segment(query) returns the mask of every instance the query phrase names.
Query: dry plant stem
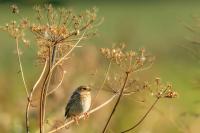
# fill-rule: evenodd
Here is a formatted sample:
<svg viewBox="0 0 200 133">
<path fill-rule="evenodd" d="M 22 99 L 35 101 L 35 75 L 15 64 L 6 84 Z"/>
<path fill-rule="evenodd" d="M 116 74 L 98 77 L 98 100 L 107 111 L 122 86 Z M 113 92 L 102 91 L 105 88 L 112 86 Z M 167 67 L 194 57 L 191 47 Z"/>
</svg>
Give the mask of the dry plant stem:
<svg viewBox="0 0 200 133">
<path fill-rule="evenodd" d="M 101 91 L 104 86 L 106 82 L 106 80 L 108 76 L 111 66 L 112 62 L 110 61 L 106 72 L 105 77 L 102 83 L 100 88 L 98 90 L 96 96 L 95 96 L 92 104 L 91 106 L 92 108 L 98 96 L 100 91 Z"/>
<path fill-rule="evenodd" d="M 29 133 L 30 133 L 30 128 L 29 124 L 30 126 L 29 121 L 29 111 L 31 102 L 28 98 L 28 102 L 26 108 L 26 121 L 25 119 L 26 123 L 26 132 Z"/>
<path fill-rule="evenodd" d="M 116 94 L 114 95 L 106 101 L 100 105 L 93 109 L 88 112 L 88 116 L 89 115 L 99 110 L 108 104 L 112 101 L 114 100 L 114 98 L 119 94 Z M 71 120 L 66 123 L 48 132 L 49 133 L 54 133 L 66 127 L 75 122 L 74 120 Z M 85 117 L 85 115 L 83 114 L 78 118 L 81 119 Z"/>
<path fill-rule="evenodd" d="M 57 41 L 56 40 L 53 44 L 53 48 L 51 53 L 51 45 L 49 48 L 49 71 L 47 80 L 43 89 L 44 89 L 43 95 L 42 95 L 43 97 L 41 102 L 43 103 L 42 112 L 42 116 L 43 130 L 44 130 L 45 113 L 46 102 L 47 92 L 50 84 L 51 78 L 53 71 L 50 71 L 52 66 L 53 66 L 55 61 L 56 55 L 56 50 L 57 46 L 56 48 Z"/>
<path fill-rule="evenodd" d="M 127 83 L 130 72 L 128 71 L 127 70 L 126 75 L 123 86 L 122 87 L 117 100 L 115 104 L 109 117 L 103 130 L 102 133 L 105 133 L 109 124 L 109 122 L 110 122 L 113 115 L 120 101 L 122 96 L 123 96 L 123 92 Z"/>
<path fill-rule="evenodd" d="M 61 85 L 63 81 L 65 73 L 64 75 L 64 72 L 63 72 L 61 80 L 57 86 L 57 87 L 48 92 L 47 95 L 48 96 L 57 90 Z"/>
<path fill-rule="evenodd" d="M 162 91 L 161 95 L 158 95 L 156 99 L 152 105 L 150 107 L 143 117 L 133 126 L 130 128 L 126 130 L 121 132 L 122 133 L 124 133 L 130 131 L 134 129 L 142 123 L 143 121 L 151 111 L 159 100 L 161 97 L 162 99 L 162 94 L 163 94 L 168 90 L 168 86 L 166 89 Z"/>
<path fill-rule="evenodd" d="M 42 72 L 39 78 L 33 87 L 28 98 L 28 100 L 26 108 L 26 132 L 29 133 L 30 132 L 29 123 L 29 118 L 30 120 L 29 115 L 30 105 L 31 105 L 33 93 L 34 93 L 35 89 L 41 81 L 41 80 L 44 75 L 47 65 L 47 61 L 46 61 Z"/>
<path fill-rule="evenodd" d="M 134 72 L 138 72 L 147 70 L 151 68 L 153 64 L 154 63 L 151 64 L 148 66 L 147 67 L 135 70 Z"/>
<path fill-rule="evenodd" d="M 20 68 L 20 70 L 22 78 L 23 83 L 25 88 L 28 101 L 28 103 L 26 109 L 26 120 L 25 118 L 26 126 L 26 132 L 29 133 L 30 132 L 29 129 L 29 115 L 28 114 L 30 105 L 30 101 L 29 96 L 30 98 L 28 91 L 27 85 L 25 79 L 22 65 L 21 60 L 20 52 L 19 47 L 19 41 L 17 37 L 16 36 L 15 42 L 16 40 L 16 45 L 18 60 Z"/>
<path fill-rule="evenodd" d="M 43 124 L 44 117 L 43 119 L 44 112 L 43 114 L 44 110 L 44 97 L 45 89 L 45 85 L 47 82 L 49 74 L 49 70 L 48 72 L 43 83 L 40 97 L 40 117 L 39 115 L 40 119 L 40 133 L 43 133 L 44 129 L 44 125 L 43 127 L 44 123 Z"/>
<path fill-rule="evenodd" d="M 48 75 L 43 91 L 44 89 L 42 97 L 42 122 L 43 128 L 42 126 L 43 129 L 43 133 L 45 128 L 44 125 L 45 117 L 46 103 L 47 92 L 50 82 L 52 74 L 53 73 L 48 73 Z M 50 72 L 50 69 L 49 70 Z"/>
<path fill-rule="evenodd" d="M 84 37 L 85 31 L 80 38 L 76 43 L 69 51 L 66 55 L 65 55 L 59 60 L 54 64 L 51 65 L 52 61 L 51 63 L 51 59 L 53 59 L 54 60 L 56 53 L 52 53 L 52 58 L 51 56 L 51 51 L 49 47 L 49 68 L 46 78 L 45 76 L 45 81 L 44 81 L 41 93 L 40 104 L 40 133 L 43 133 L 44 131 L 44 126 L 45 114 L 45 110 L 46 100 L 48 87 L 51 79 L 51 75 L 55 67 L 60 63 L 67 58 L 68 55 L 72 52 L 82 39 Z M 57 42 L 54 42 L 56 43 L 52 46 L 56 45 Z"/>
<path fill-rule="evenodd" d="M 16 45 L 18 60 L 20 68 L 20 70 L 23 82 L 26 92 L 27 97 L 29 97 L 28 89 L 27 86 L 26 81 L 24 76 L 23 67 L 22 66 L 20 53 L 19 46 L 19 41 L 17 37 L 16 36 L 15 42 L 16 40 Z"/>
<path fill-rule="evenodd" d="M 49 86 L 52 74 L 51 68 L 53 65 L 55 60 L 54 60 L 56 56 L 56 46 L 57 42 L 55 41 L 53 45 L 53 50 L 51 55 L 51 45 L 49 48 L 49 64 L 48 62 L 49 66 L 48 72 L 47 74 L 42 88 L 40 101 L 41 115 L 41 119 L 40 117 L 42 129 L 41 131 L 44 132 L 44 125 L 45 117 L 45 113 L 46 99 L 47 93 Z"/>
<path fill-rule="evenodd" d="M 41 117 L 40 120 L 42 120 L 41 124 L 42 128 L 42 132 L 44 132 L 44 127 L 45 115 L 45 111 L 46 99 L 47 93 L 49 86 L 52 74 L 51 68 L 54 64 L 56 56 L 56 46 L 57 42 L 56 40 L 53 44 L 53 48 L 52 53 L 51 55 L 51 45 L 49 48 L 49 68 L 47 76 L 45 79 L 42 89 L 41 94 L 41 98 L 39 99 L 41 99 L 40 103 L 41 113 L 40 111 L 42 119 Z"/>
<path fill-rule="evenodd" d="M 160 97 L 157 97 L 153 104 L 152 104 L 148 110 L 145 114 L 135 125 L 128 129 L 121 132 L 121 133 L 125 133 L 130 131 L 134 129 L 141 124 L 144 120 L 154 107 L 158 101 L 159 101 Z"/>
<path fill-rule="evenodd" d="M 55 44 L 53 46 L 52 56 L 51 65 L 53 65 L 55 61 L 56 55 L 56 48 L 57 50 L 56 43 L 58 42 L 55 42 Z"/>
<path fill-rule="evenodd" d="M 39 115 L 40 119 L 40 133 L 43 133 L 44 131 L 44 96 L 46 89 L 45 87 L 49 79 L 50 70 L 51 68 L 50 69 L 51 64 L 50 63 L 51 63 L 51 59 L 49 58 L 48 57 L 49 64 L 48 62 L 48 68 L 47 73 L 44 79 L 43 86 L 42 84 L 40 99 L 40 117 Z M 51 54 L 50 48 L 48 48 L 49 53 L 49 57 L 50 57 L 50 52 Z"/>
</svg>

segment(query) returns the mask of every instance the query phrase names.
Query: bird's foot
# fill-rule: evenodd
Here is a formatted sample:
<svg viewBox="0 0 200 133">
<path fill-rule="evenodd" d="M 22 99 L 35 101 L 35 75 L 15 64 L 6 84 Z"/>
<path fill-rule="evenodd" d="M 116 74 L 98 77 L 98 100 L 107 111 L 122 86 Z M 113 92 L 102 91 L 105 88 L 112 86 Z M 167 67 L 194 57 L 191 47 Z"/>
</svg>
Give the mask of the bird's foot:
<svg viewBox="0 0 200 133">
<path fill-rule="evenodd" d="M 84 120 L 88 118 L 89 118 L 89 116 L 88 112 L 85 112 L 84 115 Z"/>
<path fill-rule="evenodd" d="M 79 124 L 78 119 L 79 121 L 79 116 L 75 116 L 71 119 L 73 119 L 78 126 Z"/>
</svg>

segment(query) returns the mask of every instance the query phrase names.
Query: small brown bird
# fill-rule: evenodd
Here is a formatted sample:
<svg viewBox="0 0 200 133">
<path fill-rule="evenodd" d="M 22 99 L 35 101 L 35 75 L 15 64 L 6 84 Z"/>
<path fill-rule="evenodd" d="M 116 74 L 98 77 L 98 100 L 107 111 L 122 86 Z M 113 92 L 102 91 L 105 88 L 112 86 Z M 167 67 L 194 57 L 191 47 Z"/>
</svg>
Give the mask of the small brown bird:
<svg viewBox="0 0 200 133">
<path fill-rule="evenodd" d="M 87 117 L 87 112 L 90 108 L 91 104 L 91 89 L 87 86 L 81 86 L 77 88 L 73 93 L 69 100 L 67 105 L 65 109 L 65 116 L 66 120 L 68 118 L 75 118 L 75 121 L 78 122 L 78 120 L 77 116 L 81 114 L 85 114 Z"/>
</svg>

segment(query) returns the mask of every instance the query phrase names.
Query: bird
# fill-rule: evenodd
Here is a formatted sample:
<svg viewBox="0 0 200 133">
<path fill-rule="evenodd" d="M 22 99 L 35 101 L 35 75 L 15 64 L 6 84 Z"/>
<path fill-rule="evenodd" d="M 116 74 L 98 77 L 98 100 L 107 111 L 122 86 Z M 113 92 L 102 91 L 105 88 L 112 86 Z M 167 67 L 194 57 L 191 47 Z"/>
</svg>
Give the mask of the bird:
<svg viewBox="0 0 200 133">
<path fill-rule="evenodd" d="M 68 101 L 67 106 L 65 108 L 65 120 L 69 118 L 73 118 L 78 125 L 78 116 L 82 114 L 86 115 L 85 116 L 85 118 L 89 116 L 88 115 L 87 112 L 89 111 L 91 104 L 91 90 L 89 86 L 79 86 L 73 93 Z"/>
</svg>

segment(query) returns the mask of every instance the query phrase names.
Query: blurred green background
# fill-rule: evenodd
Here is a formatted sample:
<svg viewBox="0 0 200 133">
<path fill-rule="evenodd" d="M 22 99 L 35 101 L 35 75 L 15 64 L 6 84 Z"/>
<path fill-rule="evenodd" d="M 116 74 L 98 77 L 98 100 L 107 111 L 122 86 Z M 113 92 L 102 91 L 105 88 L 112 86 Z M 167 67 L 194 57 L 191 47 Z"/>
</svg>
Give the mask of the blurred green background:
<svg viewBox="0 0 200 133">
<path fill-rule="evenodd" d="M 147 118 L 135 131 L 139 133 L 199 133 L 200 129 L 199 122 L 200 124 L 200 72 L 199 65 L 200 67 L 198 47 L 194 47 L 190 40 L 193 38 L 193 34 L 185 27 L 185 24 L 194 25 L 195 21 L 194 18 L 200 16 L 200 1 L 190 0 L 192 1 L 182 0 L 171 1 L 154 0 L 150 1 L 146 0 L 138 1 L 104 1 L 76 1 L 52 0 L 51 2 L 57 7 L 61 7 L 72 8 L 77 11 L 81 11 L 95 6 L 99 9 L 98 16 L 105 19 L 102 25 L 98 27 L 98 36 L 87 42 L 88 46 L 82 50 L 78 50 L 79 54 L 88 53 L 93 56 L 89 71 L 84 72 L 80 64 L 76 68 L 81 70 L 71 72 L 73 76 L 69 76 L 65 79 L 67 83 L 63 83 L 62 89 L 67 89 L 64 87 L 73 87 L 81 83 L 89 83 L 89 78 L 85 79 L 84 75 L 87 75 L 97 67 L 102 69 L 101 72 L 105 71 L 106 62 L 99 56 L 98 48 L 105 47 L 111 47 L 113 43 L 125 42 L 128 46 L 128 48 L 137 50 L 144 47 L 150 53 L 156 56 L 156 60 L 153 67 L 149 70 L 140 75 L 145 79 L 152 80 L 157 76 L 161 77 L 163 82 L 170 82 L 179 94 L 178 98 L 170 100 L 161 100 L 154 110 L 150 114 Z M 10 133 L 15 133 L 24 132 L 24 114 L 26 102 L 25 93 L 21 79 L 16 55 L 14 40 L 5 32 L 0 32 L 0 132 Z M 137 122 L 148 108 L 152 102 L 153 98 L 135 95 L 130 98 L 124 98 L 118 110 L 112 120 L 109 132 L 114 132 L 127 128 Z M 43 4 L 48 1 L 40 2 L 34 0 L 25 2 L 20 0 L 14 1 L 0 0 L 0 26 L 18 18 L 11 14 L 9 8 L 9 4 L 16 3 L 19 7 L 22 15 L 34 19 L 32 7 L 36 4 Z M 102 130 L 105 121 L 111 109 L 108 107 L 91 116 L 87 122 L 81 122 L 79 126 L 74 126 L 70 129 L 60 132 L 98 132 Z M 28 85 L 31 87 L 37 78 L 41 68 L 36 65 L 36 51 L 33 42 L 28 50 L 22 49 L 24 57 L 22 57 L 25 70 L 25 74 L 28 81 Z M 55 114 L 61 118 L 63 114 L 66 98 L 70 95 L 67 94 L 61 97 L 65 100 L 61 102 L 59 98 L 52 97 L 51 102 L 58 104 L 59 108 L 55 109 Z M 144 103 L 136 101 L 142 98 L 146 99 Z M 73 85 L 67 85 L 70 81 Z M 100 119 L 94 119 L 100 115 Z M 195 50 L 195 55 L 191 50 Z M 77 63 L 79 58 L 77 53 Z"/>
</svg>

